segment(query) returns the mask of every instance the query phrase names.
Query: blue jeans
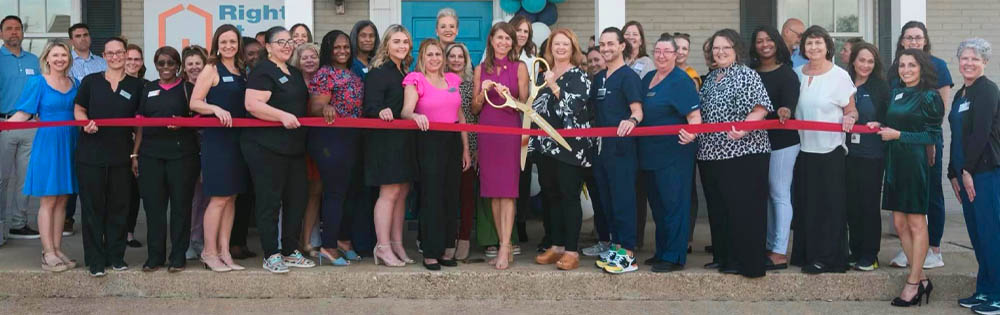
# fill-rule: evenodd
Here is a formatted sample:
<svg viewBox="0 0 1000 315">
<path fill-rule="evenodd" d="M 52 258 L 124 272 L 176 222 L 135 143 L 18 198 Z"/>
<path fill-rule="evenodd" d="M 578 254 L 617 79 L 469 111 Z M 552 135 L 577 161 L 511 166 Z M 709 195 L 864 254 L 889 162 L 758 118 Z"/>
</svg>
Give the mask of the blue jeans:
<svg viewBox="0 0 1000 315">
<path fill-rule="evenodd" d="M 943 165 L 942 159 L 943 153 L 943 142 L 938 142 L 935 146 L 936 150 L 935 159 L 935 163 L 931 170 L 930 181 L 930 192 L 928 212 L 928 221 L 929 243 L 931 247 L 939 247 L 942 239 L 945 220 L 945 211 L 943 189 L 942 185 Z"/>
<path fill-rule="evenodd" d="M 769 164 L 769 191 L 766 248 L 771 252 L 783 255 L 787 253 L 787 248 L 793 212 L 791 201 L 791 187 L 795 162 L 801 146 L 797 144 L 778 150 L 772 151 Z"/>
</svg>

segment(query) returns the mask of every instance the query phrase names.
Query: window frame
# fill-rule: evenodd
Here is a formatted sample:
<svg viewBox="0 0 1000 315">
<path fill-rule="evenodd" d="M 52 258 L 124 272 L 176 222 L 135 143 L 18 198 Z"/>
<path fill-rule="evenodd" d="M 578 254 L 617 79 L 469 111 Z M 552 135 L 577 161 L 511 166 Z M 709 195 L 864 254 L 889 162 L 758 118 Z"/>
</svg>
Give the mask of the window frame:
<svg viewBox="0 0 1000 315">
<path fill-rule="evenodd" d="M 875 9 L 874 5 L 874 1 L 857 0 L 858 4 L 859 15 L 858 32 L 830 32 L 831 37 L 836 38 L 841 38 L 862 37 L 865 41 L 872 42 L 874 38 Z M 777 26 L 780 31 L 781 24 L 789 18 L 786 7 L 788 0 L 777 0 L 777 20 L 779 24 Z M 837 1 L 835 0 L 806 0 L 811 7 L 812 1 Z M 804 21 L 807 26 L 812 25 L 810 20 Z M 836 12 L 834 12 L 834 23 L 836 23 Z M 811 12 L 807 8 L 807 12 Z M 836 7 L 834 4 L 834 11 Z"/>
<path fill-rule="evenodd" d="M 65 32 L 24 32 L 24 39 L 68 39 L 69 35 Z M 82 0 L 69 0 L 71 5 L 70 16 L 70 25 L 82 22 L 83 11 Z M 17 0 L 18 6 L 14 15 L 20 16 L 20 5 L 22 1 L 39 1 L 37 0 Z"/>
</svg>

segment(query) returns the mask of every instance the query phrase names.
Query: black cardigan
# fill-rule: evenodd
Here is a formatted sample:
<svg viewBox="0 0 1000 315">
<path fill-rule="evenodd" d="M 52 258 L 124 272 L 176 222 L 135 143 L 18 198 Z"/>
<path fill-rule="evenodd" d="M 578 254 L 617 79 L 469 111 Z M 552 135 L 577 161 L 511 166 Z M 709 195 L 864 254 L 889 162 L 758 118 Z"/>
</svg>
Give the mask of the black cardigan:
<svg viewBox="0 0 1000 315">
<path fill-rule="evenodd" d="M 968 171 L 971 175 L 992 170 L 1000 165 L 1000 90 L 994 82 L 983 76 L 974 81 L 971 86 L 963 86 L 955 95 L 955 101 L 964 93 L 966 100 L 970 103 L 969 112 L 965 114 L 962 123 L 962 144 L 965 155 L 965 159 L 962 170 Z M 954 178 L 960 175 L 960 170 L 948 169 L 948 178 Z M 959 106 L 958 102 L 953 102 L 954 106 Z"/>
</svg>

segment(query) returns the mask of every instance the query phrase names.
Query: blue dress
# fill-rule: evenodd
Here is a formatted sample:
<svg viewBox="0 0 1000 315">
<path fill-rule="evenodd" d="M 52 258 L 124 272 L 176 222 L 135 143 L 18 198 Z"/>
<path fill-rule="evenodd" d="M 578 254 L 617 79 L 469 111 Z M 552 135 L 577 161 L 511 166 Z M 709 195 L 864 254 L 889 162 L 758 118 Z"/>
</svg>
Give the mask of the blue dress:
<svg viewBox="0 0 1000 315">
<path fill-rule="evenodd" d="M 23 191 L 24 195 L 37 196 L 49 196 L 73 194 L 78 191 L 74 162 L 74 154 L 79 133 L 76 126 L 38 128 L 34 139 Z M 28 78 L 14 109 L 38 116 L 40 121 L 74 120 L 74 99 L 77 93 L 78 82 L 72 78 L 72 87 L 64 93 L 52 88 L 41 74 Z"/>
<path fill-rule="evenodd" d="M 203 193 L 208 196 L 231 196 L 248 191 L 249 170 L 240 149 L 240 140 L 241 128 L 212 127 L 203 129 L 201 145 L 202 185 Z M 243 118 L 247 117 L 244 101 L 246 86 L 246 76 L 230 73 L 222 63 L 216 65 L 219 78 L 218 84 L 210 89 L 206 97 L 206 102 L 220 107 L 225 110 L 230 112 L 232 118 Z"/>
</svg>

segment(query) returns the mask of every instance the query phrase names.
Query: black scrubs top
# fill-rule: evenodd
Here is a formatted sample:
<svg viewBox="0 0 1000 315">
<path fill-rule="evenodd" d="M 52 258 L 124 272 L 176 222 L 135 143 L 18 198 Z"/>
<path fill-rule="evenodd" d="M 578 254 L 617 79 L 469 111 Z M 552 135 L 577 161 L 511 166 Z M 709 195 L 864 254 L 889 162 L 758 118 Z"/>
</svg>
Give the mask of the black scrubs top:
<svg viewBox="0 0 1000 315">
<path fill-rule="evenodd" d="M 307 113 L 308 91 L 301 72 L 293 67 L 288 67 L 289 74 L 284 73 L 277 65 L 270 60 L 260 60 L 250 74 L 247 83 L 247 89 L 268 91 L 272 93 L 266 104 L 299 117 L 305 117 Z M 294 129 L 286 129 L 282 127 L 268 127 L 264 128 L 246 128 L 242 134 L 243 139 L 254 142 L 273 152 L 283 155 L 295 156 L 304 154 L 307 133 L 305 127 Z"/>
<path fill-rule="evenodd" d="M 156 80 L 146 84 L 141 94 L 140 102 L 137 115 L 150 118 L 191 117 L 192 113 L 189 108 L 190 95 L 193 90 L 193 84 L 186 82 L 177 85 L 168 90 L 164 90 L 160 85 L 160 81 Z M 142 131 L 142 140 L 139 150 L 140 155 L 164 159 L 175 159 L 199 153 L 197 134 L 195 128 L 183 128 L 171 130 L 165 127 L 144 127 Z"/>
<path fill-rule="evenodd" d="M 136 114 L 143 87 L 143 80 L 126 75 L 119 83 L 116 90 L 112 90 L 110 83 L 104 78 L 104 71 L 85 76 L 79 87 L 74 103 L 87 109 L 88 119 L 127 118 L 133 118 Z M 132 149 L 132 127 L 100 127 L 96 133 L 89 134 L 81 130 L 76 153 L 76 161 L 83 164 L 98 166 L 116 166 L 127 165 L 131 162 L 130 156 Z"/>
</svg>

